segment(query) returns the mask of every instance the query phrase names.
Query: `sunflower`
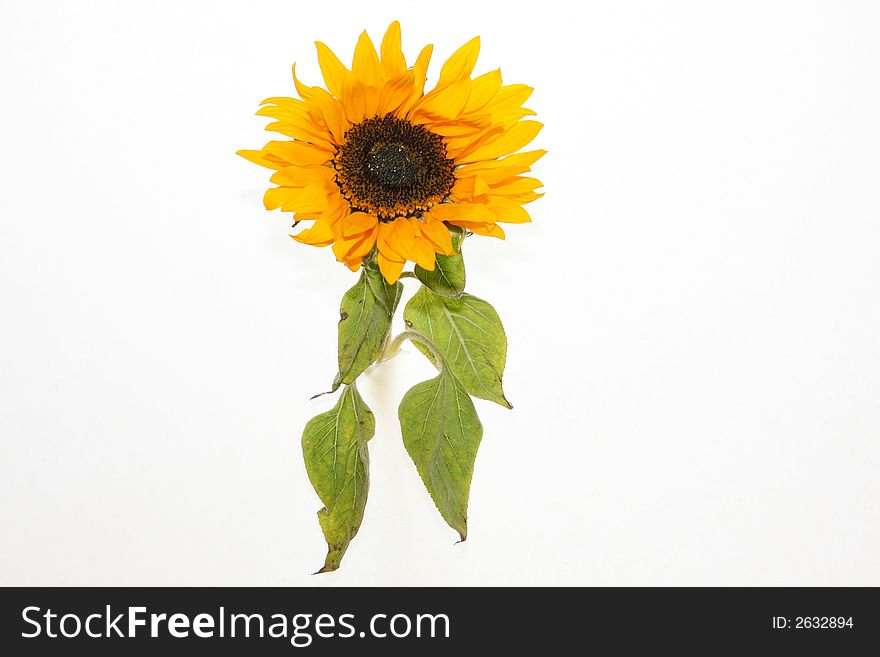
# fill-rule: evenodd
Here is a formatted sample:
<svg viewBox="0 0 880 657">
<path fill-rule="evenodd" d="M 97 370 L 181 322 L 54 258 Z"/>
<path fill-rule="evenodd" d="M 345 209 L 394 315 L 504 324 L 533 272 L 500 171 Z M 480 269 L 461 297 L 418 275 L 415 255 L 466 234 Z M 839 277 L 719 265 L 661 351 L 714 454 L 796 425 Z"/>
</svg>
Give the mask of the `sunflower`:
<svg viewBox="0 0 880 657">
<path fill-rule="evenodd" d="M 424 47 L 410 68 L 402 54 L 399 22 L 391 23 L 377 52 L 366 31 L 357 41 L 351 69 L 347 68 L 325 44 L 316 41 L 319 65 L 327 88 L 306 86 L 297 78 L 294 64 L 293 79 L 299 98 L 275 97 L 265 100 L 257 114 L 275 119 L 267 128 L 290 138 L 268 142 L 261 150 L 241 150 L 240 156 L 275 171 L 263 200 L 267 209 L 294 213 L 294 220 L 314 222 L 291 238 L 313 246 L 331 246 L 337 260 L 356 272 L 366 258 L 375 258 L 386 281 L 395 283 L 409 260 L 433 271 L 437 254 L 453 255 L 449 225 L 458 226 L 474 234 L 505 238 L 500 223 L 523 223 L 531 220 L 522 205 L 540 197 L 541 181 L 524 175 L 545 150 L 516 153 L 536 136 L 543 124 L 523 118 L 536 113 L 522 106 L 533 90 L 522 84 L 504 85 L 499 69 L 472 78 L 480 46 L 479 36 L 462 45 L 442 66 L 436 87 L 424 92 L 432 45 Z"/>
</svg>

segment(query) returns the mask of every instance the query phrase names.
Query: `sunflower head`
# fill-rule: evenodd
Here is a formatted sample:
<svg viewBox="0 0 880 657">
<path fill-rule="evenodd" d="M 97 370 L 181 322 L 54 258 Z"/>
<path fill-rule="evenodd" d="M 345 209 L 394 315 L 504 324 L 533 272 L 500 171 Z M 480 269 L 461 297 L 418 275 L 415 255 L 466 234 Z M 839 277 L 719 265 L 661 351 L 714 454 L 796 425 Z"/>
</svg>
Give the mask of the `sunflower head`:
<svg viewBox="0 0 880 657">
<path fill-rule="evenodd" d="M 536 136 L 542 124 L 523 118 L 535 113 L 523 106 L 533 89 L 522 84 L 504 85 L 499 70 L 472 77 L 480 45 L 478 36 L 462 46 L 442 66 L 436 87 L 426 93 L 424 89 L 432 46 L 425 46 L 410 67 L 402 53 L 399 23 L 390 24 L 378 53 L 366 32 L 358 39 L 351 68 L 346 68 L 327 46 L 317 42 L 318 58 L 326 87 L 306 86 L 293 74 L 298 98 L 276 97 L 265 100 L 257 113 L 275 119 L 267 128 L 289 139 L 269 141 L 261 150 L 239 150 L 241 156 L 275 171 L 263 200 L 267 209 L 294 213 L 294 220 L 314 222 L 292 238 L 305 244 L 332 247 L 337 260 L 356 271 L 366 258 L 375 258 L 386 281 L 395 283 L 408 260 L 433 271 L 437 254 L 453 254 L 449 225 L 455 225 L 477 234 L 504 238 L 500 223 L 523 223 L 531 220 L 523 205 L 539 197 L 540 180 L 523 175 L 545 151 L 518 152 Z"/>
</svg>

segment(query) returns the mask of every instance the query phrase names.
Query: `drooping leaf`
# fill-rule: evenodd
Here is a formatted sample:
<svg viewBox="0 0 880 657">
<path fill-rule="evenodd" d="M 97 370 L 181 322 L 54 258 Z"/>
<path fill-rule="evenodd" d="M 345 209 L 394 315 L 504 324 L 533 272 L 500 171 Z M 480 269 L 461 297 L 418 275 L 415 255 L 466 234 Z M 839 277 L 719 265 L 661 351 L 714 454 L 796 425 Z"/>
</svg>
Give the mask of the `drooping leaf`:
<svg viewBox="0 0 880 657">
<path fill-rule="evenodd" d="M 416 385 L 406 393 L 398 409 L 404 444 L 415 464 L 421 478 L 445 521 L 458 532 L 462 541 L 467 538 L 467 509 L 469 492 L 477 450 L 482 437 L 482 427 L 471 399 L 464 387 L 450 371 L 444 369 L 436 378 Z"/>
<path fill-rule="evenodd" d="M 513 408 L 503 394 L 502 377 L 506 361 L 507 343 L 505 332 L 497 313 L 489 303 L 469 294 L 462 294 L 460 298 L 448 298 L 436 294 L 422 286 L 407 304 L 404 310 L 404 318 L 407 326 L 427 336 L 440 351 L 448 366 L 471 396 L 493 401 L 507 408 Z M 431 359 L 430 352 L 416 342 L 417 347 Z"/>
<path fill-rule="evenodd" d="M 340 319 L 338 327 L 338 359 L 339 371 L 333 383 L 333 391 L 341 384 L 350 384 L 368 367 L 377 360 L 380 355 L 391 325 L 391 320 L 401 296 L 403 287 L 399 281 L 392 285 L 387 284 L 378 269 L 365 266 L 357 283 L 344 294 L 340 308 Z"/>
<path fill-rule="evenodd" d="M 456 226 L 450 226 L 450 235 L 455 253 L 450 256 L 436 254 L 435 270 L 431 271 L 416 265 L 414 269 L 415 276 L 426 286 L 436 293 L 446 297 L 458 298 L 464 292 L 466 279 L 464 262 L 461 251 L 464 235 L 464 229 Z"/>
<path fill-rule="evenodd" d="M 346 386 L 334 408 L 315 417 L 307 423 L 303 433 L 302 442 L 305 463 L 309 478 L 324 507 L 318 511 L 318 519 L 328 545 L 328 552 L 321 572 L 336 570 L 351 541 L 357 533 L 363 518 L 368 490 L 368 472 L 369 462 L 367 442 L 374 435 L 375 423 L 373 414 L 353 386 Z"/>
</svg>

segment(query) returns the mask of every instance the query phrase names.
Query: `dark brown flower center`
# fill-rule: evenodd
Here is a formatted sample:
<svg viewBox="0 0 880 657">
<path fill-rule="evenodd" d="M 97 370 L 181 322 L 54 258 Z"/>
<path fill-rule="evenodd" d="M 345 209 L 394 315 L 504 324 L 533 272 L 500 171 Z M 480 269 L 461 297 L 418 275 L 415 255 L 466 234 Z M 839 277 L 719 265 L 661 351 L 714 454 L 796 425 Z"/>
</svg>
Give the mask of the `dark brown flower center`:
<svg viewBox="0 0 880 657">
<path fill-rule="evenodd" d="M 373 214 L 383 221 L 388 221 L 400 216 L 409 216 L 425 210 L 445 199 L 454 184 L 454 162 L 447 157 L 445 140 L 425 128 L 391 116 L 367 119 L 349 130 L 333 161 L 337 173 L 336 180 L 343 196 L 353 209 Z"/>
</svg>

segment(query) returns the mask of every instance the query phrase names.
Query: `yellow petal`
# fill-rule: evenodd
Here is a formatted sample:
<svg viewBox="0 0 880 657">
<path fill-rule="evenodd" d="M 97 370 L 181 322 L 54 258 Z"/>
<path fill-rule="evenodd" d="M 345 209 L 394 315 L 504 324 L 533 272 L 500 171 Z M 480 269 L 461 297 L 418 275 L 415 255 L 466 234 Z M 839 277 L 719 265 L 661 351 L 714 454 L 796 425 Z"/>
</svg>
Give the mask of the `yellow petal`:
<svg viewBox="0 0 880 657">
<path fill-rule="evenodd" d="M 353 124 L 359 123 L 365 118 L 367 110 L 367 93 L 363 84 L 355 78 L 351 76 L 344 84 L 342 96 L 341 96 L 346 118 Z"/>
<path fill-rule="evenodd" d="M 437 88 L 469 78 L 475 66 L 479 52 L 480 46 L 480 39 L 478 35 L 472 39 L 458 49 L 444 64 L 441 70 Z"/>
<path fill-rule="evenodd" d="M 414 231 L 408 220 L 402 216 L 392 221 L 379 224 L 378 244 L 381 251 L 385 253 L 387 257 L 402 260 L 411 260 L 413 252 Z"/>
<path fill-rule="evenodd" d="M 378 55 L 368 34 L 365 30 L 360 36 L 355 48 L 352 66 L 352 72 L 360 81 L 369 86 L 375 86 L 380 82 L 381 76 L 381 68 Z"/>
<path fill-rule="evenodd" d="M 500 124 L 502 124 L 507 128 L 511 127 L 520 120 L 527 116 L 535 115 L 536 112 L 527 108 L 512 108 L 514 109 L 492 112 L 492 120 Z"/>
<path fill-rule="evenodd" d="M 328 191 L 324 207 L 322 209 L 321 216 L 334 230 L 335 234 L 341 234 L 341 222 L 351 213 L 348 204 L 338 192 L 338 190 Z"/>
<path fill-rule="evenodd" d="M 264 153 L 273 155 L 290 164 L 303 166 L 324 164 L 332 160 L 332 153 L 316 145 L 298 141 L 270 141 L 263 149 Z"/>
<path fill-rule="evenodd" d="M 472 232 L 480 235 L 496 237 L 503 240 L 505 237 L 504 231 L 498 226 L 496 224 L 487 222 L 471 222 L 463 220 L 456 220 L 458 221 L 451 222 Z"/>
<path fill-rule="evenodd" d="M 448 156 L 459 162 L 462 155 L 466 154 L 483 144 L 493 141 L 506 132 L 505 126 L 499 124 L 495 124 L 473 135 L 466 135 L 459 137 L 449 137 L 446 139 Z"/>
<path fill-rule="evenodd" d="M 256 113 L 258 115 L 263 115 L 281 119 L 299 118 L 303 119 L 307 119 L 309 115 L 308 108 L 304 101 L 297 99 L 281 97 L 266 98 L 260 103 L 261 107 Z"/>
<path fill-rule="evenodd" d="M 542 197 L 544 193 L 530 192 L 526 192 L 528 193 L 518 194 L 514 196 L 508 196 L 509 199 L 523 205 L 538 199 Z"/>
<path fill-rule="evenodd" d="M 465 111 L 467 113 L 476 112 L 484 108 L 497 94 L 502 87 L 502 79 L 500 70 L 495 70 L 480 76 L 472 81 L 471 86 L 471 91 Z"/>
<path fill-rule="evenodd" d="M 364 114 L 365 118 L 371 118 L 379 116 L 378 111 L 379 102 L 381 87 L 377 86 L 369 86 L 365 88 L 365 112 Z"/>
<path fill-rule="evenodd" d="M 238 150 L 236 154 L 258 165 L 277 170 L 282 168 L 288 164 L 286 162 L 282 162 L 275 158 L 268 157 L 260 150 Z"/>
<path fill-rule="evenodd" d="M 486 109 L 492 112 L 498 112 L 520 107 L 530 96 L 533 91 L 532 87 L 522 84 L 504 85 L 496 94 L 492 100 L 487 104 Z"/>
<path fill-rule="evenodd" d="M 348 128 L 349 124 L 345 116 L 344 109 L 341 103 L 326 91 L 318 87 L 313 87 L 313 95 L 309 102 L 311 106 L 315 108 L 323 120 L 334 139 L 335 143 L 340 144 L 344 137 L 345 132 Z"/>
<path fill-rule="evenodd" d="M 395 114 L 398 109 L 414 97 L 413 82 L 413 71 L 405 71 L 395 78 L 386 82 L 384 86 L 380 90 L 377 102 L 376 115 L 383 116 L 390 113 Z"/>
<path fill-rule="evenodd" d="M 423 217 L 424 221 L 419 227 L 422 236 L 431 242 L 435 251 L 447 255 L 452 255 L 454 252 L 448 227 L 440 220 L 435 218 L 429 213 L 424 213 Z"/>
<path fill-rule="evenodd" d="M 359 212 L 354 212 L 343 219 L 342 224 L 342 233 L 343 237 L 348 238 L 353 237 L 374 229 L 377 227 L 378 221 L 376 217 L 367 213 Z"/>
<path fill-rule="evenodd" d="M 494 213 L 497 221 L 507 223 L 526 223 L 531 221 L 529 214 L 520 204 L 507 198 L 490 196 L 486 206 Z"/>
<path fill-rule="evenodd" d="M 491 191 L 489 185 L 481 178 L 477 176 L 472 176 L 468 177 L 463 177 L 458 179 L 452 189 L 450 196 L 457 201 L 468 201 L 473 202 L 479 197 L 487 195 Z"/>
<path fill-rule="evenodd" d="M 380 247 L 377 257 L 380 271 L 385 279 L 389 284 L 394 284 L 399 278 L 405 264 L 405 261 L 390 258 L 385 255 Z"/>
<path fill-rule="evenodd" d="M 337 238 L 333 246 L 333 252 L 339 262 L 348 262 L 366 256 L 372 249 L 375 242 L 375 229 L 347 239 L 341 239 Z"/>
<path fill-rule="evenodd" d="M 344 262 L 344 263 L 351 271 L 355 272 L 359 270 L 362 265 L 362 258 L 353 258 Z"/>
<path fill-rule="evenodd" d="M 532 191 L 543 186 L 543 184 L 539 179 L 522 176 L 515 176 L 492 186 L 492 193 L 496 195 L 512 197 Z"/>
<path fill-rule="evenodd" d="M 385 79 L 389 80 L 394 78 L 405 72 L 407 68 L 405 59 L 402 53 L 402 46 L 400 25 L 398 21 L 394 21 L 389 26 L 380 46 L 382 71 Z"/>
<path fill-rule="evenodd" d="M 494 225 L 486 226 L 486 233 L 478 233 L 504 240 L 506 236 L 503 230 L 500 226 Z M 475 229 L 473 232 L 477 232 Z"/>
<path fill-rule="evenodd" d="M 323 146 L 332 151 L 330 144 L 332 137 L 323 125 L 319 125 L 312 117 L 308 103 L 295 99 L 274 98 L 263 101 L 264 106 L 257 111 L 258 115 L 267 116 L 278 120 L 268 125 L 265 129 L 276 131 L 299 140 L 313 143 Z"/>
<path fill-rule="evenodd" d="M 315 246 L 326 246 L 334 242 L 334 235 L 332 229 L 325 222 L 318 220 L 312 227 L 290 236 L 295 240 L 299 242 Z"/>
<path fill-rule="evenodd" d="M 348 70 L 328 47 L 321 42 L 314 42 L 317 48 L 319 65 L 328 90 L 335 96 L 340 97 L 343 87 L 343 83 L 349 74 Z"/>
<path fill-rule="evenodd" d="M 430 122 L 429 126 L 431 131 L 444 137 L 452 139 L 465 137 L 474 138 L 480 135 L 484 130 L 484 126 L 465 121 L 457 120 Z"/>
<path fill-rule="evenodd" d="M 451 119 L 458 117 L 468 100 L 471 85 L 469 81 L 465 80 L 452 83 L 444 87 L 433 90 L 422 98 L 413 109 L 412 114 L 415 122 L 419 122 L 421 118 L 428 117 Z"/>
<path fill-rule="evenodd" d="M 414 81 L 419 93 L 423 93 L 423 89 L 427 76 L 427 71 L 433 50 L 433 44 L 428 44 L 422 48 L 414 64 L 413 69 L 415 76 Z"/>
<path fill-rule="evenodd" d="M 481 177 L 491 184 L 495 183 L 515 175 L 529 171 L 532 165 L 548 151 L 541 149 L 506 156 L 502 159 L 485 161 L 462 166 L 458 169 L 456 174 L 462 177 L 479 173 Z"/>
<path fill-rule="evenodd" d="M 304 187 L 314 185 L 324 187 L 332 180 L 333 170 L 328 167 L 322 166 L 300 166 L 294 165 L 282 168 L 271 176 L 270 180 L 273 184 L 289 187 Z"/>
<path fill-rule="evenodd" d="M 463 164 L 485 160 L 492 160 L 507 154 L 513 153 L 532 141 L 544 124 L 534 121 L 523 121 L 518 123 L 505 133 L 488 143 L 479 145 L 468 153 L 459 155 L 457 162 Z"/>
<path fill-rule="evenodd" d="M 495 218 L 491 211 L 482 204 L 464 203 L 440 203 L 431 208 L 430 213 L 433 217 L 442 221 L 448 221 L 454 223 L 459 221 L 480 222 L 494 222 Z"/>
<path fill-rule="evenodd" d="M 488 183 L 477 175 L 470 178 L 460 178 L 455 185 L 458 189 L 453 188 L 454 196 L 459 196 L 473 200 L 486 196 L 491 190 Z"/>
<path fill-rule="evenodd" d="M 423 237 L 417 237 L 414 239 L 413 256 L 414 262 L 424 269 L 431 271 L 435 269 L 436 258 L 435 251 L 431 242 L 427 239 Z"/>
<path fill-rule="evenodd" d="M 310 88 L 302 83 L 297 77 L 295 71 L 296 64 L 294 63 L 292 66 L 292 74 L 294 81 L 294 83 L 298 93 L 303 100 L 306 101 L 312 96 L 312 92 Z"/>
<path fill-rule="evenodd" d="M 327 194 L 326 190 L 318 186 L 306 188 L 277 187 L 268 189 L 264 195 L 264 205 L 268 211 L 280 208 L 284 212 L 320 212 L 327 203 Z"/>
<path fill-rule="evenodd" d="M 402 118 L 406 117 L 411 109 L 422 95 L 424 91 L 424 86 L 426 79 L 427 71 L 433 49 L 433 45 L 427 45 L 421 51 L 413 67 L 413 97 L 408 101 L 398 110 L 397 115 Z"/>
<path fill-rule="evenodd" d="M 450 197 L 457 202 L 473 202 L 474 196 L 475 177 L 471 176 L 469 177 L 457 177 L 457 178 L 450 192 Z"/>
<path fill-rule="evenodd" d="M 320 133 L 313 132 L 312 128 L 319 128 L 314 124 L 305 127 L 302 123 L 287 121 L 276 121 L 266 125 L 265 130 L 276 132 L 296 140 L 311 143 L 332 152 L 333 148 L 333 144 L 335 140 L 329 132 L 325 130 Z"/>
</svg>

